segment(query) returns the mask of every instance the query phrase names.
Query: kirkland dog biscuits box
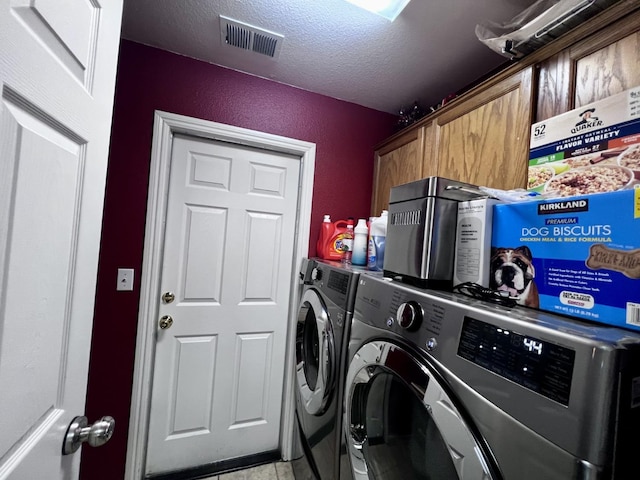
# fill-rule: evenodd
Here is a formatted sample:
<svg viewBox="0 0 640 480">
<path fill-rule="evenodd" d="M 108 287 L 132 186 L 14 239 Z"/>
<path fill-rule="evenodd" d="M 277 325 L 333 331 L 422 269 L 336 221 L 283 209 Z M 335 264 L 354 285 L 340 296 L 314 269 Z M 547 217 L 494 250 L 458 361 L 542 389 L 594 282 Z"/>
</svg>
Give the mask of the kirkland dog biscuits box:
<svg viewBox="0 0 640 480">
<path fill-rule="evenodd" d="M 640 183 L 640 86 L 532 125 L 530 147 L 527 189 L 555 197 L 563 197 L 629 189 Z"/>
<path fill-rule="evenodd" d="M 640 187 L 624 191 L 498 205 L 494 206 L 490 271 L 490 287 L 516 297 L 519 304 L 607 324 L 640 331 Z"/>
</svg>

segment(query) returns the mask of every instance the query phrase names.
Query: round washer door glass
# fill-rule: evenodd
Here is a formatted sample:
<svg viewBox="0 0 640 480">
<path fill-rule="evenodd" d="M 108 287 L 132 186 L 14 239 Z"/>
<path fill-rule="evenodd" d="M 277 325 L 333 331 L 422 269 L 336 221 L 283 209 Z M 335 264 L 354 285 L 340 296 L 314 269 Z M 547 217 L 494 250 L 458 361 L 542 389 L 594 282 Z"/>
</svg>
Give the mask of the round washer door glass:
<svg viewBox="0 0 640 480">
<path fill-rule="evenodd" d="M 309 414 L 320 415 L 326 411 L 335 380 L 335 369 L 336 364 L 333 333 L 326 308 L 318 292 L 314 289 L 308 289 L 303 294 L 298 312 L 296 339 L 296 376 L 299 394 L 305 409 Z"/>
<path fill-rule="evenodd" d="M 455 404 L 426 365 L 405 349 L 384 341 L 375 341 L 362 346 L 352 360 L 347 377 L 345 428 L 348 433 L 348 447 L 355 480 L 372 479 L 399 480 L 416 479 L 443 480 L 498 479 L 497 469 L 488 467 L 492 464 L 482 453 L 482 448 L 461 416 Z"/>
</svg>

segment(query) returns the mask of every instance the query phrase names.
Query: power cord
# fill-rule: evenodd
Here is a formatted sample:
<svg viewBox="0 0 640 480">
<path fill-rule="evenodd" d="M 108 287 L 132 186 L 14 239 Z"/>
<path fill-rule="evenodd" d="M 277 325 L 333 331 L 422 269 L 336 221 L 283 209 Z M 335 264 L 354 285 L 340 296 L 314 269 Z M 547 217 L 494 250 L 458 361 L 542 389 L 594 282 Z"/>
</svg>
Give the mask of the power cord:
<svg viewBox="0 0 640 480">
<path fill-rule="evenodd" d="M 508 292 L 495 290 L 483 286 L 472 282 L 464 282 L 453 287 L 453 291 L 456 293 L 460 293 L 471 297 L 477 299 L 483 300 L 509 307 L 515 307 L 517 304 L 516 298 L 509 296 Z"/>
</svg>

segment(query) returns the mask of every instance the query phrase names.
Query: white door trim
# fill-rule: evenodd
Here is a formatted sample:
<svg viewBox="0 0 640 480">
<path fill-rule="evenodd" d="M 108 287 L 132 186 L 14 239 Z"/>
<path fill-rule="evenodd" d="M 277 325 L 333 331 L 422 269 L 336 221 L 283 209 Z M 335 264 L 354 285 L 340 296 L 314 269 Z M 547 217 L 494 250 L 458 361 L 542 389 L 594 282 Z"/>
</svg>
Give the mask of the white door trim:
<svg viewBox="0 0 640 480">
<path fill-rule="evenodd" d="M 312 143 L 161 111 L 155 111 L 154 122 L 142 271 L 136 347 L 125 475 L 125 480 L 138 480 L 143 479 L 149 416 L 153 362 L 157 329 L 158 306 L 162 245 L 173 135 L 179 133 L 260 148 L 299 156 L 301 161 L 296 232 L 289 311 L 281 438 L 281 449 L 284 460 L 290 460 L 293 449 L 293 432 L 295 415 L 294 386 L 295 327 L 294 323 L 300 289 L 296 274 L 303 258 L 308 255 L 309 236 L 316 146 Z"/>
</svg>

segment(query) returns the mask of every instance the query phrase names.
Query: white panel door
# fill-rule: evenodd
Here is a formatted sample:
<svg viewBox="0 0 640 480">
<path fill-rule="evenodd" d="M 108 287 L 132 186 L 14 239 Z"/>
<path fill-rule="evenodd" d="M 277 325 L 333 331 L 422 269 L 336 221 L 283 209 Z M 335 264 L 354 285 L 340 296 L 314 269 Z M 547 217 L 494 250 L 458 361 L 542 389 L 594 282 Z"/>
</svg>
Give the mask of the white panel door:
<svg viewBox="0 0 640 480">
<path fill-rule="evenodd" d="M 298 192 L 300 161 L 298 157 L 214 141 L 176 135 L 173 142 L 162 266 L 160 298 L 166 291 L 174 294 L 175 300 L 159 300 L 159 317 L 171 316 L 172 322 L 165 330 L 158 325 L 151 403 L 146 468 L 148 474 L 178 470 L 278 449 L 282 401 L 288 315 Z"/>
<path fill-rule="evenodd" d="M 122 7 L 122 0 L 0 0 L 0 433 L 0 479 L 25 479 L 70 480 L 78 477 L 80 455 L 62 455 L 64 435 L 73 418 L 84 414 L 84 410 L 104 191 Z"/>
</svg>

